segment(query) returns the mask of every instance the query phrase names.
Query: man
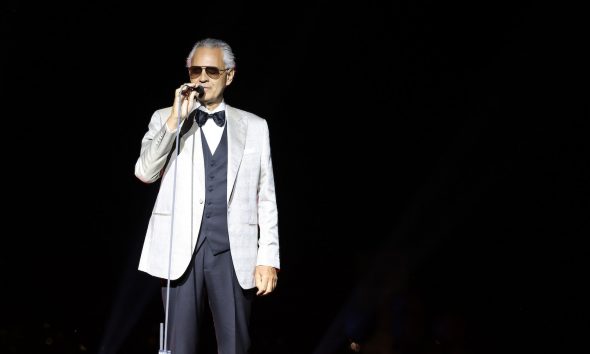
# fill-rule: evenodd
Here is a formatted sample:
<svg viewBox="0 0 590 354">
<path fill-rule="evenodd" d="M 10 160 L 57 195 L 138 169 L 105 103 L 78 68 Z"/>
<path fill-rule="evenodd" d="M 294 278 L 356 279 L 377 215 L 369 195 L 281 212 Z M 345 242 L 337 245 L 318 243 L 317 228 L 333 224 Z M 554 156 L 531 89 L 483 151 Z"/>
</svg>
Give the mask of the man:
<svg viewBox="0 0 590 354">
<path fill-rule="evenodd" d="M 247 353 L 250 347 L 249 322 L 251 305 L 255 295 L 267 295 L 275 289 L 280 262 L 279 255 L 278 218 L 267 121 L 253 114 L 233 107 L 225 103 L 223 96 L 225 88 L 232 83 L 235 76 L 234 55 L 228 43 L 215 39 L 204 39 L 195 44 L 187 59 L 190 82 L 177 88 L 173 106 L 158 110 L 152 115 L 147 132 L 142 139 L 141 152 L 135 166 L 135 175 L 146 184 L 161 180 L 160 188 L 149 222 L 138 269 L 163 279 L 171 278 L 170 287 L 163 286 L 164 304 L 168 300 L 167 347 L 175 354 L 195 354 L 199 346 L 199 331 L 205 326 L 203 313 L 208 303 L 211 310 L 219 354 Z"/>
</svg>

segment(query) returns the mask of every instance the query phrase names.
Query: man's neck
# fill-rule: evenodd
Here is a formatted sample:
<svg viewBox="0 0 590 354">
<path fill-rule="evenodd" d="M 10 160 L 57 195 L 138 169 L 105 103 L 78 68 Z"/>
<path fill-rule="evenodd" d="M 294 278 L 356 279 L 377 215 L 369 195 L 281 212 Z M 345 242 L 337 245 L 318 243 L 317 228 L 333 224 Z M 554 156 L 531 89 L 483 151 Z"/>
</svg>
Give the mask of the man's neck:
<svg viewBox="0 0 590 354">
<path fill-rule="evenodd" d="M 201 102 L 201 103 L 204 107 L 205 108 L 209 111 L 213 111 L 215 109 L 221 104 L 222 100 L 218 100 L 220 101 L 210 102 Z"/>
</svg>

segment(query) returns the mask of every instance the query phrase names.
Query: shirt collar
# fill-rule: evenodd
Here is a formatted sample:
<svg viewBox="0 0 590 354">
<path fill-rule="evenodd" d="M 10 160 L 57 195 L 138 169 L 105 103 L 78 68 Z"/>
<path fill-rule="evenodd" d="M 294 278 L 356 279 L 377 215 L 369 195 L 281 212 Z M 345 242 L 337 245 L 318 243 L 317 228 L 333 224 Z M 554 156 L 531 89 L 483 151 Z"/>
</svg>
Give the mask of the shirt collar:
<svg viewBox="0 0 590 354">
<path fill-rule="evenodd" d="M 203 105 L 198 101 L 197 100 L 197 104 L 196 109 L 199 109 L 211 114 L 221 111 L 225 111 L 226 107 L 225 101 L 223 99 L 222 102 L 212 111 L 209 110 Z"/>
</svg>

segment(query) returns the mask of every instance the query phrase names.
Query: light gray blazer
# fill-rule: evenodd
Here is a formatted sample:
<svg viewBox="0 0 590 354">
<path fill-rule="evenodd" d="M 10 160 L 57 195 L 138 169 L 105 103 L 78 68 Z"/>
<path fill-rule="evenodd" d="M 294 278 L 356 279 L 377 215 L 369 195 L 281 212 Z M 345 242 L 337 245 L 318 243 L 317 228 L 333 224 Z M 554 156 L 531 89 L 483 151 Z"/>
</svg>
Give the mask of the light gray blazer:
<svg viewBox="0 0 590 354">
<path fill-rule="evenodd" d="M 158 194 L 147 229 L 138 269 L 160 278 L 177 280 L 187 269 L 197 242 L 204 207 L 205 189 L 204 165 L 200 129 L 196 122 L 181 139 L 178 157 L 174 151 L 167 165 L 167 156 L 176 146 L 175 140 L 176 134 L 167 131 L 165 123 L 171 112 L 171 107 L 155 111 L 151 118 L 147 132 L 142 139 L 141 152 L 135 166 L 135 175 L 144 183 L 152 183 L 162 178 Z M 226 113 L 228 144 L 227 199 L 228 209 L 228 226 L 231 255 L 238 280 L 243 289 L 255 287 L 254 274 L 255 265 L 266 265 L 280 268 L 278 225 L 278 216 L 267 122 L 254 114 L 226 105 Z M 170 242 L 172 259 L 169 274 L 169 262 Z M 176 168 L 176 196 L 173 195 Z"/>
</svg>

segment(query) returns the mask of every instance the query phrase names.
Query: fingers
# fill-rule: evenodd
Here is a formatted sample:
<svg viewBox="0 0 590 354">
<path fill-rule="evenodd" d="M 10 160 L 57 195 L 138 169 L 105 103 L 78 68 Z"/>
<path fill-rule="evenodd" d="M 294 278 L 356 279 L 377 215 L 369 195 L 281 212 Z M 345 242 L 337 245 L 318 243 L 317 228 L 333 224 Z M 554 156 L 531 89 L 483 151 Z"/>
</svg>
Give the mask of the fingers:
<svg viewBox="0 0 590 354">
<path fill-rule="evenodd" d="M 256 287 L 258 288 L 256 295 L 261 296 L 267 295 L 274 291 L 277 285 L 278 278 L 276 274 L 276 270 L 271 267 L 257 267 L 255 278 Z"/>
<path fill-rule="evenodd" d="M 260 281 L 258 287 L 257 295 L 261 295 L 262 296 L 270 294 L 274 289 L 276 285 L 276 280 L 271 279 L 267 276 L 263 276 Z"/>
<path fill-rule="evenodd" d="M 185 97 L 189 97 L 190 94 L 194 92 L 197 85 L 193 83 L 187 83 L 189 84 L 184 84 L 180 87 L 181 91 L 181 94 Z"/>
<path fill-rule="evenodd" d="M 190 89 L 196 85 L 191 83 L 192 84 L 184 84 L 179 87 L 175 90 L 175 100 L 173 106 L 173 114 L 176 116 L 180 110 L 182 120 L 186 117 L 191 110 L 195 101 L 197 91 Z"/>
<path fill-rule="evenodd" d="M 193 90 L 189 96 L 188 102 L 190 103 L 188 104 L 192 104 L 195 100 L 197 93 L 198 92 Z"/>
<path fill-rule="evenodd" d="M 260 296 L 264 296 L 269 294 L 274 291 L 275 285 L 276 287 L 276 282 L 274 281 L 262 281 L 260 285 L 257 286 L 258 290 L 256 294 L 256 295 Z"/>
<path fill-rule="evenodd" d="M 265 295 L 268 279 L 269 278 L 260 272 L 256 272 L 255 278 L 256 280 L 256 286 L 258 289 L 256 296 Z"/>
<path fill-rule="evenodd" d="M 178 125 L 180 121 L 184 121 L 193 107 L 197 93 L 196 91 L 187 88 L 194 86 L 196 84 L 183 84 L 175 90 L 175 95 L 171 113 L 166 123 L 172 132 Z"/>
<path fill-rule="evenodd" d="M 183 101 L 185 101 L 189 99 L 191 95 L 194 97 L 196 96 L 192 95 L 196 91 L 192 88 L 194 88 L 196 84 L 188 83 L 190 84 L 183 84 L 175 90 L 175 102 L 177 102 L 179 96 L 181 96 Z"/>
</svg>

